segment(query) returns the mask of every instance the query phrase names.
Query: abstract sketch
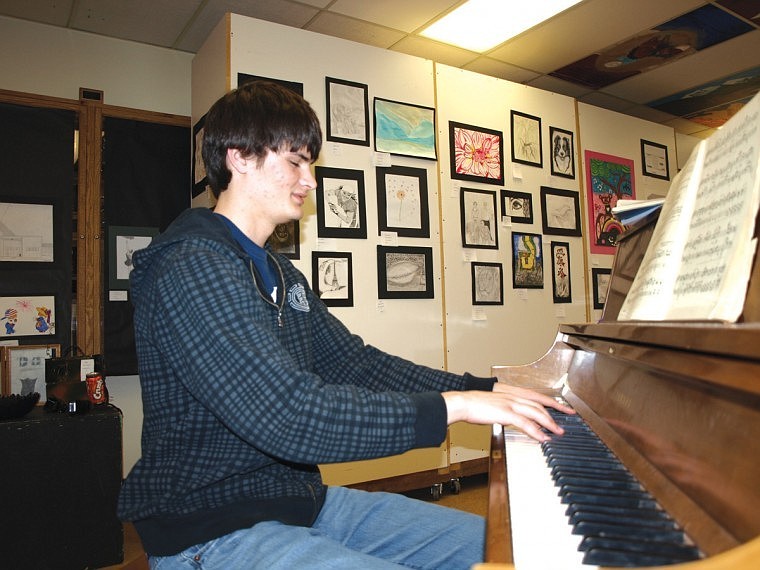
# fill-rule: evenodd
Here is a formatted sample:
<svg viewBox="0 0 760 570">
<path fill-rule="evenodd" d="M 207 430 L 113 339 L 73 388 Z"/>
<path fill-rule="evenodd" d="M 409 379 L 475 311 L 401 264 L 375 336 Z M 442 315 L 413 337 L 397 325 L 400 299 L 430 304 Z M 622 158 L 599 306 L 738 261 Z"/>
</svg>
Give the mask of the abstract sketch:
<svg viewBox="0 0 760 570">
<path fill-rule="evenodd" d="M 514 289 L 525 288 L 543 288 L 544 284 L 543 267 L 543 258 L 541 236 L 537 234 L 512 232 L 513 285 Z"/>
<path fill-rule="evenodd" d="M 512 110 L 510 115 L 511 119 L 512 145 L 512 161 L 532 166 L 543 167 L 542 145 L 541 118 Z"/>
<path fill-rule="evenodd" d="M 472 305 L 503 305 L 503 268 L 501 263 L 472 262 L 471 267 L 472 289 Z"/>
<path fill-rule="evenodd" d="M 314 251 L 312 255 L 312 289 L 327 306 L 353 306 L 352 254 L 348 252 L 332 252 Z"/>
<path fill-rule="evenodd" d="M 367 238 L 365 197 L 363 171 L 323 167 L 315 167 L 315 177 L 317 181 L 317 192 L 316 196 L 317 206 L 318 233 L 320 237 L 355 238 Z"/>
<path fill-rule="evenodd" d="M 368 89 L 367 85 L 334 78 L 326 77 L 326 95 L 327 117 L 326 140 L 369 147 L 369 128 Z"/>
<path fill-rule="evenodd" d="M 541 187 L 541 196 L 543 231 L 546 234 L 570 236 L 581 236 L 579 196 L 577 192 L 549 187 Z"/>
<path fill-rule="evenodd" d="M 502 132 L 449 121 L 450 157 L 451 177 L 455 179 L 501 185 L 504 179 L 503 168 L 503 137 Z"/>
<path fill-rule="evenodd" d="M 434 294 L 433 281 L 432 248 L 418 247 L 397 247 L 377 246 L 378 254 L 378 298 L 433 298 Z"/>
<path fill-rule="evenodd" d="M 593 305 L 593 309 L 603 309 L 606 303 L 607 294 L 611 275 L 611 268 L 592 268 Z"/>
</svg>

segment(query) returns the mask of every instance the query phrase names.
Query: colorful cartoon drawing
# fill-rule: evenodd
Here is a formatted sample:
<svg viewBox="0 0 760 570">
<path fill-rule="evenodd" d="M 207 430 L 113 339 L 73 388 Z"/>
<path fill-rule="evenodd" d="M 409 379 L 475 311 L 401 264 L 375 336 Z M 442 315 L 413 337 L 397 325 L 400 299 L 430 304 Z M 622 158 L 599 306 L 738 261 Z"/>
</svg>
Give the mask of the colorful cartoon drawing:
<svg viewBox="0 0 760 570">
<path fill-rule="evenodd" d="M 35 327 L 38 332 L 42 333 L 47 332 L 50 328 L 52 311 L 46 307 L 36 307 L 37 315 L 35 319 Z"/>
<path fill-rule="evenodd" d="M 15 327 L 18 321 L 18 313 L 16 309 L 12 308 L 5 309 L 4 316 L 0 320 L 5 320 L 6 322 L 4 323 L 7 336 L 15 333 Z"/>
<path fill-rule="evenodd" d="M 591 231 L 590 242 L 591 253 L 614 254 L 617 240 L 623 229 L 622 224 L 612 216 L 612 209 L 619 199 L 635 199 L 635 193 L 633 173 L 633 161 L 627 159 L 586 150 L 586 164 L 588 185 L 589 225 Z"/>
<path fill-rule="evenodd" d="M 541 239 L 539 234 L 512 232 L 513 284 L 513 288 L 543 288 L 543 257 Z"/>
</svg>

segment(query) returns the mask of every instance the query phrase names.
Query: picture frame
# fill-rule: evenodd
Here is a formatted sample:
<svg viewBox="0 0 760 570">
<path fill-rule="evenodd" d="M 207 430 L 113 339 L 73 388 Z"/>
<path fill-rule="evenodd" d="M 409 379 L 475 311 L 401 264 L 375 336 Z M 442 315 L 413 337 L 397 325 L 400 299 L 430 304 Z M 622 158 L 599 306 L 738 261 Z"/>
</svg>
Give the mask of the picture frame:
<svg viewBox="0 0 760 570">
<path fill-rule="evenodd" d="M 316 198 L 318 229 L 318 237 L 367 239 L 367 228 L 364 174 L 363 170 L 358 170 L 317 166 L 314 171 L 317 184 Z"/>
<path fill-rule="evenodd" d="M 504 305 L 504 300 L 503 271 L 503 267 L 501 263 L 480 262 L 471 262 L 471 269 L 472 297 L 472 305 Z"/>
<path fill-rule="evenodd" d="M 580 200 L 578 192 L 543 186 L 540 189 L 540 195 L 542 214 L 542 229 L 544 234 L 552 235 L 573 236 L 577 237 L 581 236 Z"/>
<path fill-rule="evenodd" d="M 109 290 L 129 290 L 129 276 L 132 270 L 132 256 L 135 252 L 148 246 L 154 237 L 158 235 L 160 230 L 156 227 L 114 226 L 108 227 L 108 246 Z"/>
<path fill-rule="evenodd" d="M 509 216 L 512 223 L 533 224 L 533 206 L 531 193 L 507 190 L 500 191 L 502 217 Z"/>
<path fill-rule="evenodd" d="M 434 299 L 433 262 L 433 250 L 429 247 L 398 246 L 394 247 L 377 245 L 378 299 Z"/>
<path fill-rule="evenodd" d="M 195 197 L 202 193 L 208 185 L 205 164 L 202 155 L 202 147 L 203 137 L 205 130 L 205 122 L 206 116 L 205 114 L 193 125 L 193 150 L 192 171 L 193 187 L 192 196 Z"/>
<path fill-rule="evenodd" d="M 592 151 L 586 149 L 585 154 L 587 205 L 589 249 L 592 254 L 615 254 L 617 237 L 623 233 L 624 227 L 612 214 L 612 210 L 619 199 L 635 199 L 634 163 L 630 159 Z"/>
<path fill-rule="evenodd" d="M 370 146 L 369 130 L 370 122 L 369 118 L 368 85 L 332 77 L 325 77 L 326 109 L 326 128 L 325 135 L 327 141 L 363 146 Z"/>
<path fill-rule="evenodd" d="M 378 232 L 387 231 L 394 232 L 400 237 L 430 238 L 429 204 L 428 200 L 427 169 L 402 166 L 376 167 L 376 180 L 378 212 Z"/>
<path fill-rule="evenodd" d="M 604 309 L 611 275 L 611 268 L 592 268 L 592 283 L 593 305 L 593 309 Z"/>
<path fill-rule="evenodd" d="M 552 126 L 549 127 L 551 167 L 551 175 L 571 179 L 575 179 L 575 158 L 574 135 L 571 131 Z"/>
<path fill-rule="evenodd" d="M 354 303 L 353 290 L 352 254 L 348 252 L 338 252 L 312 251 L 312 288 L 315 293 L 327 306 L 352 307 Z"/>
<path fill-rule="evenodd" d="M 460 191 L 460 215 L 462 246 L 466 248 L 489 249 L 498 249 L 498 231 L 496 203 L 496 191 L 462 187 Z"/>
<path fill-rule="evenodd" d="M 552 291 L 553 301 L 555 304 L 572 302 L 571 276 L 570 271 L 570 244 L 567 242 L 551 241 L 550 245 L 552 264 Z"/>
<path fill-rule="evenodd" d="M 668 150 L 668 146 L 643 139 L 641 139 L 641 147 L 642 175 L 668 181 L 670 180 Z"/>
<path fill-rule="evenodd" d="M 374 121 L 374 142 L 376 151 L 403 156 L 433 160 L 437 160 L 435 110 L 434 108 L 375 97 L 373 101 Z"/>
<path fill-rule="evenodd" d="M 56 295 L 49 295 L 29 296 L 21 295 L 19 296 L 6 296 L 0 297 L 0 339 L 12 339 L 18 337 L 33 336 L 37 337 L 54 335 L 56 331 Z"/>
<path fill-rule="evenodd" d="M 274 231 L 268 240 L 274 251 L 281 254 L 290 259 L 300 259 L 300 224 L 298 220 L 291 220 L 291 221 L 277 225 Z"/>
<path fill-rule="evenodd" d="M 247 83 L 255 81 L 266 81 L 278 84 L 296 93 L 301 96 L 304 94 L 303 83 L 284 79 L 261 76 L 238 72 L 237 77 L 237 88 Z"/>
<path fill-rule="evenodd" d="M 514 289 L 542 289 L 544 285 L 542 236 L 539 234 L 519 232 L 512 232 L 512 261 L 513 265 L 512 280 Z"/>
<path fill-rule="evenodd" d="M 512 152 L 511 154 L 513 162 L 543 168 L 541 118 L 511 109 L 510 114 L 510 121 L 512 140 Z"/>
<path fill-rule="evenodd" d="M 502 185 L 504 181 L 503 146 L 503 135 L 501 131 L 450 121 L 449 126 L 450 174 L 452 179 L 498 185 Z"/>
<path fill-rule="evenodd" d="M 61 354 L 60 344 L 39 344 L 37 345 L 24 345 L 0 347 L 2 351 L 2 395 L 8 395 L 12 394 L 25 395 L 36 392 L 40 394 L 38 405 L 44 404 L 46 400 L 45 359 L 55 357 Z"/>
<path fill-rule="evenodd" d="M 54 232 L 55 208 L 54 203 L 25 199 L 1 198 L 0 206 L 0 262 L 54 264 Z"/>
</svg>

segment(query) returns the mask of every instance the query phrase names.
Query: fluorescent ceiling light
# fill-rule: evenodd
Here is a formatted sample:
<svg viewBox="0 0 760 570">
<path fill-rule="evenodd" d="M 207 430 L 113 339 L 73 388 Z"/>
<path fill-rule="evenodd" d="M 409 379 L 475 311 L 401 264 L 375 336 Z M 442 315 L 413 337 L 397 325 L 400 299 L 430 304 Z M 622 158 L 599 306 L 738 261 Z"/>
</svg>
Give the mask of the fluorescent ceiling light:
<svg viewBox="0 0 760 570">
<path fill-rule="evenodd" d="M 420 34 L 425 37 L 461 47 L 475 52 L 484 52 L 525 31 L 578 3 L 580 0 L 470 0 L 425 29 Z"/>
</svg>

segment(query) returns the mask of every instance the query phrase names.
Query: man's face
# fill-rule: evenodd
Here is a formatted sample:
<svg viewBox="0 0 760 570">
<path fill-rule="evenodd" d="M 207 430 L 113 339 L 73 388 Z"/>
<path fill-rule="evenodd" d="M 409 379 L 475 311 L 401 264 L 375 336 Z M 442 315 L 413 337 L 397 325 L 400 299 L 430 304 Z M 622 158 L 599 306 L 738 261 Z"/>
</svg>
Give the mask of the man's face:
<svg viewBox="0 0 760 570">
<path fill-rule="evenodd" d="M 303 215 L 303 207 L 309 191 L 316 187 L 316 181 L 311 171 L 311 157 L 306 149 L 300 149 L 294 152 L 288 151 L 268 152 L 261 165 L 256 168 L 252 178 L 253 188 L 253 196 L 257 203 L 256 209 L 274 226 L 294 220 L 299 220 Z"/>
</svg>

